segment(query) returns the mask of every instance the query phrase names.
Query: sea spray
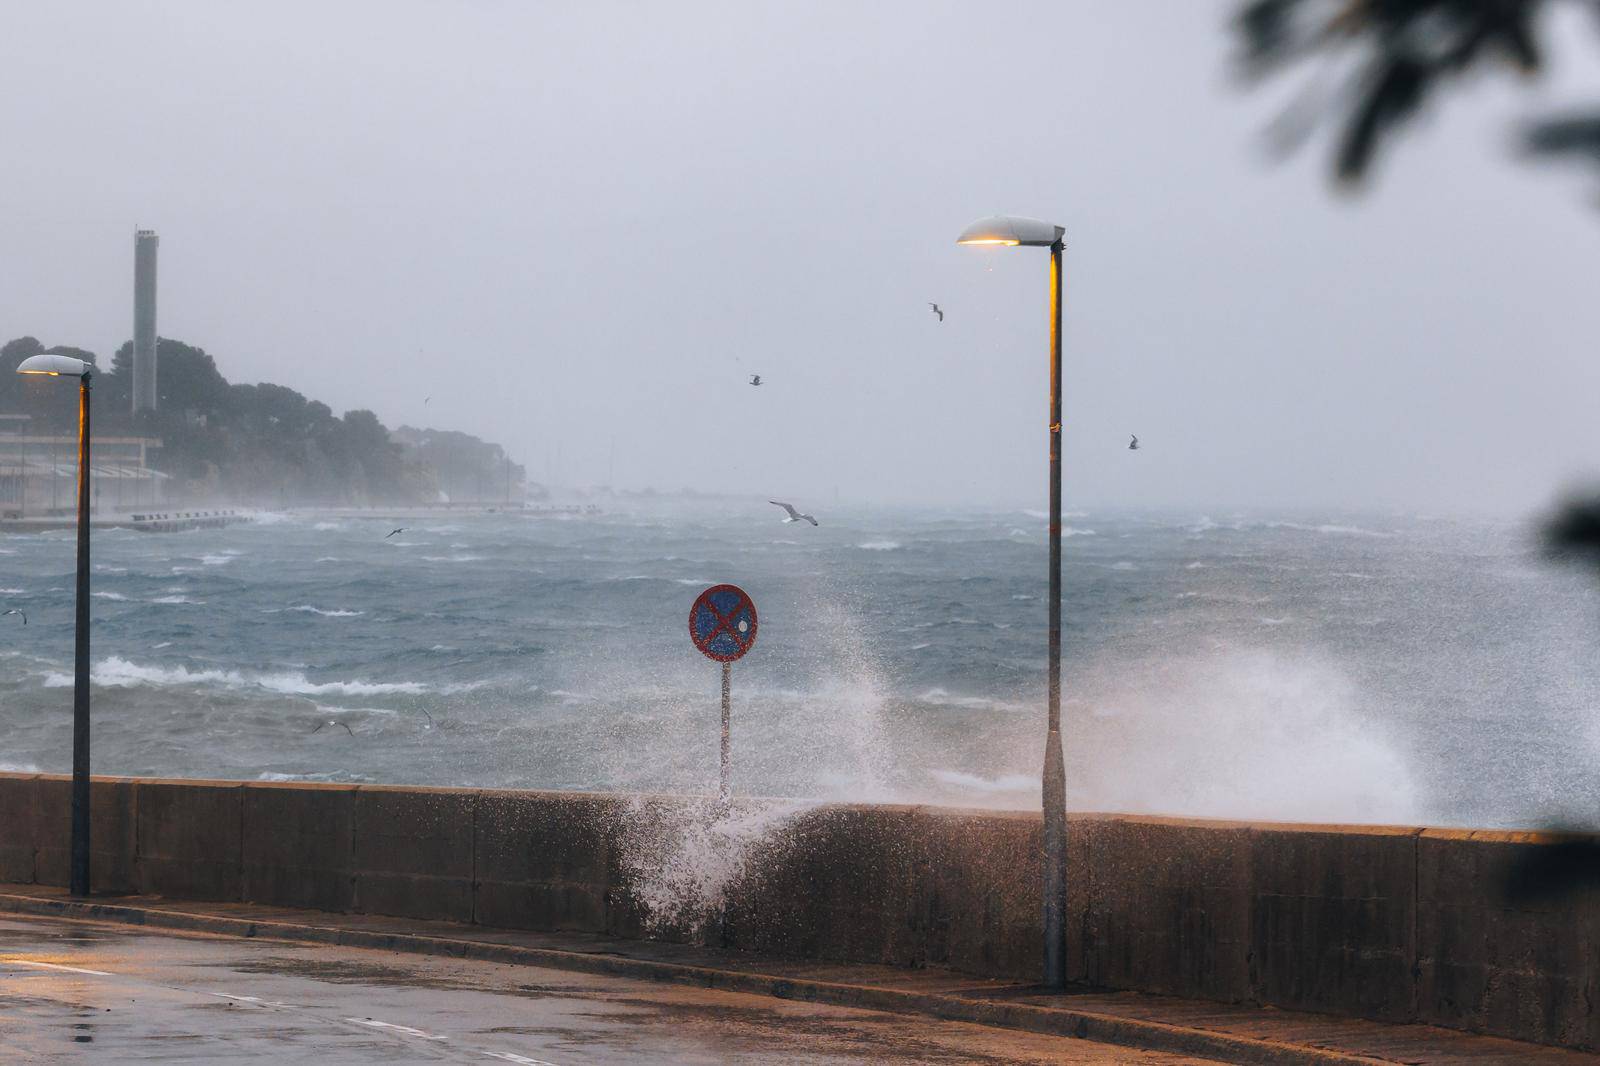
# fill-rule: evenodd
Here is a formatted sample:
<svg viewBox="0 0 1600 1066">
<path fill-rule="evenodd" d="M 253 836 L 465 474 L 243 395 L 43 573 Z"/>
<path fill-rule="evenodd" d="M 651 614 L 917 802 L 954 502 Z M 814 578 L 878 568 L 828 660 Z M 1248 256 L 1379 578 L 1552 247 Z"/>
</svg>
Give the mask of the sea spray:
<svg viewBox="0 0 1600 1066">
<path fill-rule="evenodd" d="M 619 863 L 629 883 L 629 895 L 638 906 L 645 929 L 654 935 L 700 941 L 726 908 L 729 892 L 816 803 L 796 800 L 742 799 L 726 803 L 713 798 L 677 797 L 630 797 L 619 810 L 617 832 Z"/>
<path fill-rule="evenodd" d="M 1421 819 L 1411 768 L 1382 720 L 1371 713 L 1370 698 L 1336 659 L 1314 653 L 1223 647 L 1209 653 L 1188 652 L 1130 666 L 1121 658 L 1083 663 L 1068 689 L 1076 694 L 1064 709 L 1068 734 L 1068 804 L 1073 809 L 1150 813 L 1181 811 L 1195 816 L 1315 821 L 1353 820 L 1401 824 Z"/>
</svg>

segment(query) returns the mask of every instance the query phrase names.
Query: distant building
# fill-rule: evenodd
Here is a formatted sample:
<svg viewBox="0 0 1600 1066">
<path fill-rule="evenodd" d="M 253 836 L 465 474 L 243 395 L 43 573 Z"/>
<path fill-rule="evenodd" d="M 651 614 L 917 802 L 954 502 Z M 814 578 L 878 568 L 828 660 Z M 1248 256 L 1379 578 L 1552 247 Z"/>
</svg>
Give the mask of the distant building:
<svg viewBox="0 0 1600 1066">
<path fill-rule="evenodd" d="M 73 514 L 76 504 L 77 436 L 30 435 L 27 415 L 0 415 L 0 520 L 6 519 Z M 138 437 L 96 437 L 92 439 L 92 506 L 96 512 L 117 512 L 163 504 L 165 483 L 170 477 L 148 466 L 150 452 L 161 449 L 161 440 Z"/>
<path fill-rule="evenodd" d="M 132 381 L 132 409 L 134 413 L 144 410 L 155 410 L 157 406 L 157 252 L 159 241 L 157 234 L 150 230 L 137 230 L 135 237 L 134 314 Z"/>
</svg>

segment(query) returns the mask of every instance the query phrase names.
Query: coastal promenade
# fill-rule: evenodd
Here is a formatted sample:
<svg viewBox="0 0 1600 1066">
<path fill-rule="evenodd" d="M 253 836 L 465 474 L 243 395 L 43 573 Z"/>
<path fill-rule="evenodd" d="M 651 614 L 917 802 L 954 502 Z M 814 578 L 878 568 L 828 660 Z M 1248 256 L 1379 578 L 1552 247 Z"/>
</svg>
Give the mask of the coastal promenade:
<svg viewBox="0 0 1600 1066">
<path fill-rule="evenodd" d="M 684 797 L 97 778 L 93 806 L 95 900 L 65 901 L 66 778 L 0 775 L 0 877 L 8 909 L 61 917 L 106 918 L 171 928 L 302 939 L 342 948 L 424 949 L 459 956 L 672 980 L 863 1008 L 1101 1038 L 1138 1029 L 1133 1045 L 1240 1061 L 1313 1061 L 1301 1058 L 1240 1058 L 1240 1048 L 1161 1043 L 1173 1027 L 1266 1045 L 1337 1047 L 1347 1039 L 1400 1048 L 1388 1061 L 1468 1061 L 1414 1056 L 1469 1032 L 1524 1041 L 1511 1061 L 1535 1061 L 1533 1044 L 1595 1049 L 1595 901 L 1592 889 L 1554 894 L 1534 873 L 1594 842 L 1509 832 L 1215 822 L 1107 815 L 1073 815 L 1068 847 L 1070 995 L 1041 997 L 1034 991 L 1040 948 L 1038 814 L 860 805 L 792 807 L 764 827 L 701 914 L 669 910 L 637 849 L 704 815 L 704 802 Z M 759 814 L 761 801 L 739 801 L 734 813 Z M 1508 1053 L 1472 1043 L 1476 1058 Z"/>
<path fill-rule="evenodd" d="M 899 1066 L 927 1063 L 1017 1063 L 1026 1066 L 1177 1066 L 1194 1058 L 1067 1038 L 767 997 L 649 980 L 513 964 L 295 944 L 276 940 L 169 934 L 91 922 L 0 918 L 0 1045 L 7 1064 L 78 1062 L 318 1063 L 322 1066 L 422 1062 L 581 1066 L 614 1063 L 691 1064 L 762 1061 L 834 1066 L 869 1061 Z"/>
<path fill-rule="evenodd" d="M 211 1061 L 315 1057 L 331 1063 L 388 1061 L 397 1053 L 448 1061 L 495 1060 L 538 1064 L 723 1061 L 731 1053 L 794 1062 L 1145 1064 L 1212 1062 L 1298 1066 L 1471 1063 L 1475 1066 L 1579 1066 L 1593 1055 L 1441 1029 L 1124 992 L 1074 990 L 1064 994 L 947 971 L 785 960 L 681 944 L 618 940 L 589 934 L 513 932 L 415 920 L 140 897 L 74 902 L 58 889 L 0 885 L 0 1036 L 42 1061 L 85 1032 L 106 1052 L 130 1058 L 130 1047 L 160 1062 L 180 1048 Z"/>
</svg>

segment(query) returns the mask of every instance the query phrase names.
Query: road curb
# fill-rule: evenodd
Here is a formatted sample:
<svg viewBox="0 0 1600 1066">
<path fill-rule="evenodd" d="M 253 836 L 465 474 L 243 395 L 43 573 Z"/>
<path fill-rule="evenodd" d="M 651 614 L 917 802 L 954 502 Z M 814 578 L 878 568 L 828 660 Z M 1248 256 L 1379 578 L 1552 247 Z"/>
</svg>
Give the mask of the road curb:
<svg viewBox="0 0 1600 1066">
<path fill-rule="evenodd" d="M 671 982 L 778 998 L 912 1015 L 1075 1038 L 1148 1050 L 1191 1055 L 1251 1066 L 1299 1066 L 1303 1064 L 1374 1064 L 1389 1060 L 1068 1008 L 999 1002 L 974 997 L 786 977 L 598 953 L 577 952 L 417 934 L 370 931 L 278 921 L 255 920 L 128 905 L 0 894 L 0 912 L 91 920 L 177 931 L 354 947 L 546 967 L 568 971 Z"/>
</svg>

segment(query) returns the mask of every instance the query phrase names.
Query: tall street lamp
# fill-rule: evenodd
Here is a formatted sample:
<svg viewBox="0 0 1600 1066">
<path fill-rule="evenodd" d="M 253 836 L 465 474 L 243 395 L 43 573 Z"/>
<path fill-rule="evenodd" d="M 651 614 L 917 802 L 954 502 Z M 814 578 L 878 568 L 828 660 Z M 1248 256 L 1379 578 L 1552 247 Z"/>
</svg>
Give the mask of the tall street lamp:
<svg viewBox="0 0 1600 1066">
<path fill-rule="evenodd" d="M 92 363 L 56 354 L 40 354 L 24 360 L 17 368 L 19 374 L 78 378 L 79 387 L 78 496 L 74 699 L 69 891 L 74 896 L 88 896 L 90 889 L 90 632 L 89 605 L 90 563 L 90 507 L 92 472 L 90 464 Z"/>
<path fill-rule="evenodd" d="M 993 216 L 976 221 L 964 230 L 956 243 L 964 245 L 1048 247 L 1050 255 L 1049 300 L 1050 373 L 1049 410 L 1049 541 L 1048 726 L 1043 773 L 1043 974 L 1046 987 L 1060 988 L 1066 985 L 1065 931 L 1067 830 L 1064 764 L 1060 727 L 1061 572 L 1061 274 L 1064 228 L 1038 219 L 1010 216 Z"/>
</svg>

